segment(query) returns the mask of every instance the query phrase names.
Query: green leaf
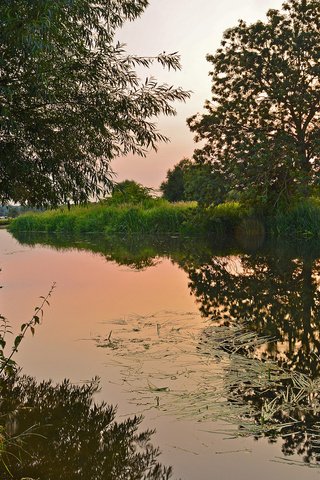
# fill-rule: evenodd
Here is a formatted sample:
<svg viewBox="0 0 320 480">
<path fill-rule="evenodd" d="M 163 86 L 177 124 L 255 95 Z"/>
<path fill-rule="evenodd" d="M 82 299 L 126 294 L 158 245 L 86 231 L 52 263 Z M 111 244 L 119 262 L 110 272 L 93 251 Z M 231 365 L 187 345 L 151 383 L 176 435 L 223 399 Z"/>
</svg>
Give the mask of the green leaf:
<svg viewBox="0 0 320 480">
<path fill-rule="evenodd" d="M 17 336 L 14 341 L 14 349 L 16 350 L 20 344 L 22 340 L 23 336 L 23 334 L 22 336 L 21 334 Z"/>
</svg>

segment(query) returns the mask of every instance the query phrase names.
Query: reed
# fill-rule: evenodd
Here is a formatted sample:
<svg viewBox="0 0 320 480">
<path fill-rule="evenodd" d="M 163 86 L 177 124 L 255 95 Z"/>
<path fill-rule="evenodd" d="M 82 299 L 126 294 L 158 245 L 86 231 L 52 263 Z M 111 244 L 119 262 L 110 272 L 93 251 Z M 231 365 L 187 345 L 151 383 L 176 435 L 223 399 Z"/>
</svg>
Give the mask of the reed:
<svg viewBox="0 0 320 480">
<path fill-rule="evenodd" d="M 320 198 L 312 198 L 294 203 L 287 211 L 279 211 L 272 217 L 268 219 L 268 228 L 273 236 L 297 237 L 304 238 L 320 238 Z"/>
<path fill-rule="evenodd" d="M 77 234 L 86 233 L 129 234 L 182 234 L 186 235 L 233 234 L 240 238 L 257 237 L 264 239 L 265 235 L 275 237 L 318 238 L 320 234 L 320 199 L 312 198 L 295 203 L 288 210 L 279 210 L 271 216 L 265 218 L 260 215 L 255 215 L 254 209 L 245 206 L 237 202 L 230 202 L 206 208 L 199 208 L 195 202 L 188 202 L 170 203 L 163 199 L 148 198 L 138 203 L 120 203 L 109 200 L 84 206 L 74 206 L 69 210 L 65 207 L 38 213 L 33 212 L 24 214 L 13 220 L 8 227 L 13 232 L 39 232 Z"/>
<path fill-rule="evenodd" d="M 158 201 L 144 202 L 137 204 L 125 204 L 115 205 L 111 203 L 100 203 L 82 207 L 76 206 L 70 209 L 62 208 L 41 213 L 34 213 L 22 215 L 15 219 L 10 226 L 10 231 L 40 231 L 50 233 L 83 233 L 100 232 L 116 234 L 182 233 L 187 230 L 187 225 L 191 223 L 196 210 L 196 204 L 192 202 L 173 204 L 158 198 Z"/>
</svg>

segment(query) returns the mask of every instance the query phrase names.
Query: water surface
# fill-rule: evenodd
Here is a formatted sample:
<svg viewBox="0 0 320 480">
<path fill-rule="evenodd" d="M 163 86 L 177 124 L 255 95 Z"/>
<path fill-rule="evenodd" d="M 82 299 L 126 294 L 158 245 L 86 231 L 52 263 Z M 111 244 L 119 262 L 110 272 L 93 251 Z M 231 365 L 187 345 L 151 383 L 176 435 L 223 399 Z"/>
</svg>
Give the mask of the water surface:
<svg viewBox="0 0 320 480">
<path fill-rule="evenodd" d="M 310 416 L 308 425 L 299 424 L 294 430 L 290 427 L 283 436 L 276 434 L 256 440 L 254 436 L 231 440 L 216 432 L 228 429 L 222 419 L 217 423 L 217 396 L 226 359 L 223 355 L 217 360 L 207 348 L 212 336 L 209 328 L 216 325 L 226 328 L 244 321 L 247 331 L 272 338 L 273 342 L 255 351 L 255 357 L 277 361 L 280 366 L 317 378 L 319 362 L 319 265 L 320 251 L 317 246 L 272 244 L 256 250 L 251 243 L 247 249 L 235 242 L 228 244 L 225 240 L 149 239 L 64 238 L 45 236 L 22 236 L 16 241 L 6 230 L 0 230 L 2 281 L 2 312 L 16 328 L 31 316 L 40 295 L 45 295 L 54 281 L 57 285 L 43 321 L 34 338 L 28 337 L 23 344 L 17 358 L 25 373 L 41 379 L 60 381 L 66 378 L 79 385 L 97 375 L 100 379 L 101 390 L 95 397 L 117 406 L 120 420 L 137 413 L 144 415 L 143 427 L 158 430 L 151 441 L 162 450 L 161 463 L 173 466 L 174 477 L 187 480 L 268 478 L 272 475 L 284 478 L 316 478 L 319 472 L 306 464 L 317 465 L 317 449 L 306 429 L 316 423 L 316 417 Z M 243 389 L 235 393 L 253 403 L 262 401 Z M 234 411 L 230 409 L 230 419 L 234 419 Z"/>
</svg>

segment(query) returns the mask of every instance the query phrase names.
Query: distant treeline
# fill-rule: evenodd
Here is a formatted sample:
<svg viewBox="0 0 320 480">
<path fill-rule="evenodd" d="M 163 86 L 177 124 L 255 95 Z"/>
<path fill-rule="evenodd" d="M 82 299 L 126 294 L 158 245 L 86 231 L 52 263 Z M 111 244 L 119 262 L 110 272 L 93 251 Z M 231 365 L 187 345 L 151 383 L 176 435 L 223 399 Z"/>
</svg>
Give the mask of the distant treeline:
<svg viewBox="0 0 320 480">
<path fill-rule="evenodd" d="M 43 211 L 36 208 L 32 208 L 28 206 L 14 205 L 0 205 L 0 217 L 3 217 L 14 218 L 18 216 L 23 213 L 30 212 Z"/>
</svg>

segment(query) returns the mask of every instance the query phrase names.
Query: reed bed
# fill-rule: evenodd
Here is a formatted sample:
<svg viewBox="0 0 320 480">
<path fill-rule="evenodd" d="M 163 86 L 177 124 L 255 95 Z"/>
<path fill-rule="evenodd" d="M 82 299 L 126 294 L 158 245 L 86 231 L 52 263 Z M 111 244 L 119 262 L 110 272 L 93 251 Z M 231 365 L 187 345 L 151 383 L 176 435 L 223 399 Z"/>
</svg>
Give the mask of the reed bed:
<svg viewBox="0 0 320 480">
<path fill-rule="evenodd" d="M 141 233 L 180 232 L 195 206 L 192 204 L 172 205 L 167 202 L 161 201 L 147 205 L 146 204 L 136 205 L 125 204 L 121 205 L 115 205 L 104 203 L 93 204 L 86 206 L 75 206 L 70 209 L 64 208 L 38 213 L 34 213 L 22 215 L 15 220 L 9 228 L 13 231 L 40 231 L 50 233 L 82 233 L 101 232 L 118 234 L 119 233 Z"/>
<path fill-rule="evenodd" d="M 15 219 L 10 226 L 11 232 L 34 231 L 52 233 L 91 233 L 96 232 L 112 234 L 204 234 L 228 231 L 236 226 L 248 214 L 239 204 L 231 203 L 209 208 L 203 211 L 198 208 L 196 202 L 181 202 L 173 204 L 161 199 L 151 199 L 137 204 L 124 203 L 119 205 L 108 201 L 86 206 L 73 206 L 70 210 L 63 208 L 37 213 L 30 213 L 22 215 Z"/>
<path fill-rule="evenodd" d="M 74 206 L 69 210 L 65 207 L 38 213 L 29 213 L 21 215 L 10 223 L 9 228 L 12 232 L 37 232 L 79 234 L 86 233 L 129 234 L 156 234 L 177 234 L 192 235 L 223 234 L 234 235 L 241 240 L 246 239 L 250 244 L 251 238 L 262 243 L 266 237 L 299 238 L 320 238 L 320 198 L 311 198 L 294 204 L 286 210 L 278 210 L 271 216 L 256 215 L 253 209 L 236 202 L 230 202 L 206 208 L 199 208 L 195 202 L 185 202 L 171 203 L 163 199 L 150 198 L 139 203 L 118 203 L 111 200 L 85 206 Z"/>
<path fill-rule="evenodd" d="M 320 199 L 312 197 L 312 198 L 293 204 L 290 208 L 285 211 L 278 211 L 275 216 L 269 219 L 269 230 L 274 236 L 278 236 L 308 238 L 320 238 Z"/>
</svg>

